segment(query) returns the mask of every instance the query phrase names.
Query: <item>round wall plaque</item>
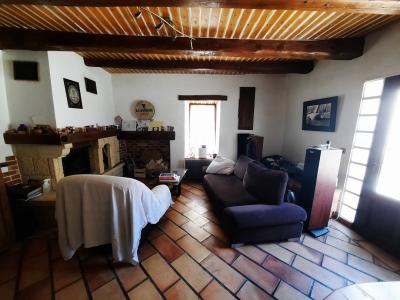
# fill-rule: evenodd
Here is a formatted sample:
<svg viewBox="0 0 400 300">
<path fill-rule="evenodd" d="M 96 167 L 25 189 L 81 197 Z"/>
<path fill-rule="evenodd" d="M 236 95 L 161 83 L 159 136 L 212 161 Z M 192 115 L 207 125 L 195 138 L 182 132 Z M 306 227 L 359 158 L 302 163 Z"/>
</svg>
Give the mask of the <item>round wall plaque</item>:
<svg viewBox="0 0 400 300">
<path fill-rule="evenodd" d="M 154 106 L 151 102 L 143 100 L 141 100 L 137 102 L 135 106 L 135 113 L 138 120 L 152 120 L 154 116 L 155 112 L 155 110 Z"/>
</svg>

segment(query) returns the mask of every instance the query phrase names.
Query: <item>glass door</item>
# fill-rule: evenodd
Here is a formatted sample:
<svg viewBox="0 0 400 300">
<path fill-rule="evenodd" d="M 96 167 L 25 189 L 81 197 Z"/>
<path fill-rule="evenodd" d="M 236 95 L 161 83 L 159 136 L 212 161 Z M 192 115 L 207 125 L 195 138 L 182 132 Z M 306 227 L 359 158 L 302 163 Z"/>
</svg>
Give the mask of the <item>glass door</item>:
<svg viewBox="0 0 400 300">
<path fill-rule="evenodd" d="M 364 86 L 363 95 L 346 179 L 344 189 L 340 217 L 353 224 L 354 228 L 370 239 L 374 240 L 387 249 L 400 251 L 400 122 L 400 75 L 366 82 Z"/>
<path fill-rule="evenodd" d="M 350 223 L 354 222 L 355 217 L 365 176 L 375 130 L 376 123 L 381 101 L 384 83 L 384 79 L 379 79 L 366 82 L 364 86 L 357 124 L 350 156 L 350 160 L 347 172 L 342 199 L 342 205 L 340 215 L 343 219 Z"/>
</svg>

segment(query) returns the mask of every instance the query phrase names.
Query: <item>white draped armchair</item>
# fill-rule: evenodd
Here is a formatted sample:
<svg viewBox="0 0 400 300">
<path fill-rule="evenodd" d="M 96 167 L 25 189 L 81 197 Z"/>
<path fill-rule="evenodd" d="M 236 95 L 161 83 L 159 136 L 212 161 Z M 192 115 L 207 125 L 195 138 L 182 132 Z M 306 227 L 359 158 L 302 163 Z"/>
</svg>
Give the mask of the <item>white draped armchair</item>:
<svg viewBox="0 0 400 300">
<path fill-rule="evenodd" d="M 56 215 L 60 250 L 64 259 L 70 259 L 80 246 L 92 247 L 111 243 L 114 261 L 122 261 L 135 264 L 139 261 L 137 252 L 142 230 L 148 223 L 156 224 L 165 213 L 172 202 L 171 194 L 169 188 L 164 185 L 157 186 L 151 190 L 142 183 L 136 180 L 128 178 L 99 175 L 76 175 L 63 178 L 57 186 Z"/>
</svg>

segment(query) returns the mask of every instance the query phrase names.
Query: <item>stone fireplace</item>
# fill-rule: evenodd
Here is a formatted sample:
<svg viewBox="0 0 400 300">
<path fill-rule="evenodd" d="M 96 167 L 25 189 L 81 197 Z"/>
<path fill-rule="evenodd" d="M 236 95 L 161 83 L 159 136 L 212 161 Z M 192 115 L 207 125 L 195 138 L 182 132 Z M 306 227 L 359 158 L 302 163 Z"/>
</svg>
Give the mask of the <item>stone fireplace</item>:
<svg viewBox="0 0 400 300">
<path fill-rule="evenodd" d="M 52 189 L 55 190 L 58 181 L 67 175 L 86 173 L 88 167 L 91 174 L 100 174 L 122 176 L 123 166 L 120 162 L 119 142 L 116 136 L 110 136 L 112 137 L 100 138 L 89 143 L 70 143 L 58 145 L 32 144 L 13 144 L 13 151 L 19 163 L 21 175 L 24 182 L 30 179 L 34 179 L 41 180 L 50 177 Z M 86 161 L 82 156 L 88 155 L 88 166 L 84 162 L 80 167 L 78 163 Z M 64 173 L 64 167 L 66 168 L 67 174 Z"/>
</svg>

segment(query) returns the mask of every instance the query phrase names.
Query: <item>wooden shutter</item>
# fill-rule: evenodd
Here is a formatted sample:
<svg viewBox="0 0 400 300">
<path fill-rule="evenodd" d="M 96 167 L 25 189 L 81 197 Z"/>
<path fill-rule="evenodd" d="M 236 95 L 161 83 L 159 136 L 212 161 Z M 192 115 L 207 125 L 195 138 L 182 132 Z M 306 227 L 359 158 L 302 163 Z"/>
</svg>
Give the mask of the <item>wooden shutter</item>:
<svg viewBox="0 0 400 300">
<path fill-rule="evenodd" d="M 256 87 L 240 87 L 239 109 L 238 116 L 238 130 L 253 130 L 254 116 L 255 94 Z"/>
</svg>

